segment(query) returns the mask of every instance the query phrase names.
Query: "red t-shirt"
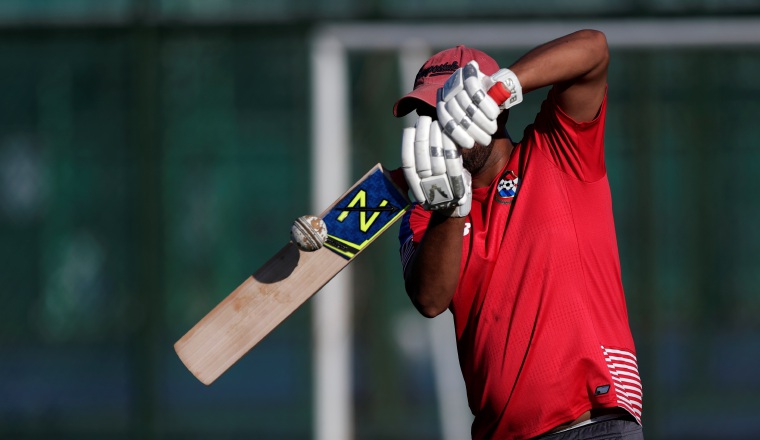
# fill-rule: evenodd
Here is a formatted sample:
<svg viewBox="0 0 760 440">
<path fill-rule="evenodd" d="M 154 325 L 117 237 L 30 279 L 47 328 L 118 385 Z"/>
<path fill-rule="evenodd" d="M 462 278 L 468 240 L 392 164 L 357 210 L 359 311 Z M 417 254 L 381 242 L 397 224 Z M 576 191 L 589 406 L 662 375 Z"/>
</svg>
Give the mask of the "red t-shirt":
<svg viewBox="0 0 760 440">
<path fill-rule="evenodd" d="M 533 124 L 526 129 L 523 141 L 516 145 L 504 170 L 488 187 L 473 189 L 472 210 L 466 222 L 459 284 L 449 308 L 453 314 L 461 369 L 466 383 L 469 404 L 475 418 L 472 428 L 473 439 L 523 439 L 539 435 L 561 424 L 572 421 L 591 408 L 623 407 L 640 422 L 642 391 L 624 297 L 609 186 L 605 168 L 603 143 L 606 97 L 595 120 L 577 124 L 559 108 L 550 92 Z M 400 237 L 404 264 L 415 244 L 423 238 L 430 214 L 417 206 L 403 219 Z"/>
</svg>

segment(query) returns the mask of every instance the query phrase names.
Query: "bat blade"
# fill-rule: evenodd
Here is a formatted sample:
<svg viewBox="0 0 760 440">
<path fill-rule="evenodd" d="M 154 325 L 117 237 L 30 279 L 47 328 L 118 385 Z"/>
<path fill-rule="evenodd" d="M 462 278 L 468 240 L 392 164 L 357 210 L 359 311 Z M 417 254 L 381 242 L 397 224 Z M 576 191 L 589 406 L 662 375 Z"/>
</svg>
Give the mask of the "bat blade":
<svg viewBox="0 0 760 440">
<path fill-rule="evenodd" d="M 312 252 L 301 251 L 290 242 L 212 310 L 174 345 L 175 351 L 191 373 L 207 386 L 211 384 L 286 318 L 347 265 L 349 261 L 325 248 Z"/>
<path fill-rule="evenodd" d="M 190 372 L 204 384 L 210 385 L 307 300 L 319 290 L 344 268 L 364 249 L 405 213 L 409 206 L 409 200 L 398 189 L 379 163 L 321 215 L 328 227 L 328 238 L 324 247 L 313 252 L 304 252 L 290 242 L 205 316 L 174 345 L 175 351 Z"/>
</svg>

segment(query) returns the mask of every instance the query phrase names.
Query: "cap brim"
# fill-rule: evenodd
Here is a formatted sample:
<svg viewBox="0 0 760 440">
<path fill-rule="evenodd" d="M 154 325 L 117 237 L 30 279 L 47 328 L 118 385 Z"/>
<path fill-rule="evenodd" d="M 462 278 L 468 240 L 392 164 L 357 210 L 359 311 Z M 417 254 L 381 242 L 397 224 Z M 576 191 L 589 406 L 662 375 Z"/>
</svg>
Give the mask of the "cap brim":
<svg viewBox="0 0 760 440">
<path fill-rule="evenodd" d="M 426 104 L 435 107 L 436 103 L 437 90 L 441 87 L 437 84 L 423 84 L 412 91 L 397 101 L 394 106 L 393 111 L 394 116 L 401 117 L 406 115 L 417 108 L 422 104 Z"/>
</svg>

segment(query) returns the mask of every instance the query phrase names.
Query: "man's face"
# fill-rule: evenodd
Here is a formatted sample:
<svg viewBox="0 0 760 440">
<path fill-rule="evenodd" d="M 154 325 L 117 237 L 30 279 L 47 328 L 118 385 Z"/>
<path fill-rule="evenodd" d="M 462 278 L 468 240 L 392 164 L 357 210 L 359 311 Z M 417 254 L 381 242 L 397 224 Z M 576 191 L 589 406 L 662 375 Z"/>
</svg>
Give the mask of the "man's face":
<svg viewBox="0 0 760 440">
<path fill-rule="evenodd" d="M 493 140 L 488 146 L 482 146 L 476 143 L 472 149 L 461 149 L 464 168 L 468 170 L 473 175 L 477 175 L 485 165 L 493 149 Z"/>
<path fill-rule="evenodd" d="M 437 120 L 437 114 L 436 109 L 435 107 L 430 105 L 420 104 L 416 109 L 416 113 L 420 116 L 426 116 L 430 117 L 434 120 Z"/>
<path fill-rule="evenodd" d="M 467 149 L 459 148 L 462 153 L 463 165 L 471 174 L 476 175 L 485 165 L 493 149 L 493 140 L 488 146 L 482 146 L 476 143 L 473 148 Z M 437 118 L 436 110 L 433 106 L 421 105 L 415 110 L 419 116 L 429 116 L 435 121 Z"/>
</svg>

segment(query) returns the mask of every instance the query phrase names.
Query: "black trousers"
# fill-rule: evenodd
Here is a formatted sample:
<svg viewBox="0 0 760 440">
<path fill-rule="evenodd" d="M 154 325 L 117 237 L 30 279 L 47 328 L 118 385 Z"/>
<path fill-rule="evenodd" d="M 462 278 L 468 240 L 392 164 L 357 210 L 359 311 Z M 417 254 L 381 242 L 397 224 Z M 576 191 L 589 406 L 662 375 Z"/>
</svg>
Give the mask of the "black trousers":
<svg viewBox="0 0 760 440">
<path fill-rule="evenodd" d="M 642 426 L 631 419 L 625 418 L 623 419 L 616 419 L 599 422 L 566 431 L 551 434 L 543 435 L 537 438 L 541 440 L 644 440 Z"/>
</svg>

